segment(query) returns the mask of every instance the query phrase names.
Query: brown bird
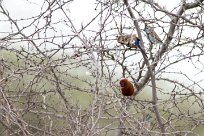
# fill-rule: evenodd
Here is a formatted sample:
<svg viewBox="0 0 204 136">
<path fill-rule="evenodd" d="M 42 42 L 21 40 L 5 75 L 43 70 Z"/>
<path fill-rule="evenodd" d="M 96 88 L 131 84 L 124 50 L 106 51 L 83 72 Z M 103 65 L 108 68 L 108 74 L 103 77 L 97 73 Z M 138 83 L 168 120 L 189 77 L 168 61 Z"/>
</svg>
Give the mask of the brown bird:
<svg viewBox="0 0 204 136">
<path fill-rule="evenodd" d="M 123 35 L 117 36 L 117 42 L 123 45 L 125 45 L 132 48 L 137 48 L 134 43 L 137 38 L 136 34 L 131 34 L 133 35 Z"/>
<path fill-rule="evenodd" d="M 135 96 L 136 94 L 136 92 L 132 83 L 126 78 L 122 78 L 120 81 L 120 85 L 122 93 L 124 96 Z"/>
</svg>

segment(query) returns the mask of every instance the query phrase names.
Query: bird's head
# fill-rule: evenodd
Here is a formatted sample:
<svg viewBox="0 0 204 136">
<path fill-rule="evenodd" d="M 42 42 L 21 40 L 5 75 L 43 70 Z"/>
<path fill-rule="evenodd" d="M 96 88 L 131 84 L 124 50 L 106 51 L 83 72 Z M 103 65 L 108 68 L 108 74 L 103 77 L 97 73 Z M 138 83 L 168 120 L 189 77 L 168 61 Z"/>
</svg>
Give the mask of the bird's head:
<svg viewBox="0 0 204 136">
<path fill-rule="evenodd" d="M 145 22 L 145 26 L 144 30 L 146 33 L 150 33 L 151 29 Z"/>
<path fill-rule="evenodd" d="M 151 122 L 153 118 L 150 114 L 148 114 L 144 116 L 143 120 L 146 121 Z"/>
<path fill-rule="evenodd" d="M 135 41 L 135 45 L 138 46 L 140 46 L 140 39 L 138 37 Z"/>
<path fill-rule="evenodd" d="M 124 37 L 120 35 L 121 36 L 118 36 L 116 37 L 118 42 L 119 43 L 123 44 L 124 42 Z"/>
<path fill-rule="evenodd" d="M 141 39 L 137 38 L 136 41 L 140 42 L 140 40 Z"/>
<path fill-rule="evenodd" d="M 125 78 L 122 78 L 120 81 L 120 85 L 121 87 L 125 87 L 129 81 Z"/>
</svg>

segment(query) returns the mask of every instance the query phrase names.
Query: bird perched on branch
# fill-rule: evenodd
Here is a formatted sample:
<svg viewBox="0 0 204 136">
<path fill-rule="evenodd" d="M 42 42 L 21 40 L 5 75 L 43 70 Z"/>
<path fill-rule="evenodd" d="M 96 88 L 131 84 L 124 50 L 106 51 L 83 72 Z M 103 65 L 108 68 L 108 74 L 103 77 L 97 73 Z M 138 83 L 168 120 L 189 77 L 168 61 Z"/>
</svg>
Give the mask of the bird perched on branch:
<svg viewBox="0 0 204 136">
<path fill-rule="evenodd" d="M 120 85 L 122 93 L 124 96 L 135 96 L 136 94 L 136 92 L 132 83 L 126 78 L 122 78 L 120 81 Z"/>
<path fill-rule="evenodd" d="M 145 114 L 143 118 L 143 127 L 147 129 L 150 129 L 151 125 L 152 120 L 153 122 L 153 117 L 149 114 Z"/>
<path fill-rule="evenodd" d="M 135 34 L 131 35 L 121 35 L 117 37 L 117 42 L 123 45 L 125 45 L 132 48 L 136 48 L 136 47 L 134 43 L 134 41 L 137 39 L 137 35 Z"/>
<path fill-rule="evenodd" d="M 141 48 L 140 41 L 140 39 L 136 36 L 138 35 L 135 34 L 131 35 L 121 35 L 117 37 L 118 44 L 119 43 L 120 43 L 129 47 L 134 48 L 139 48 L 141 50 L 142 54 L 144 54 L 147 58 L 147 56 L 143 48 Z"/>
<path fill-rule="evenodd" d="M 162 41 L 155 31 L 154 31 L 153 27 L 149 26 L 146 24 L 145 25 L 144 31 L 146 32 L 148 40 L 151 41 L 149 42 L 153 44 L 162 43 Z"/>
</svg>

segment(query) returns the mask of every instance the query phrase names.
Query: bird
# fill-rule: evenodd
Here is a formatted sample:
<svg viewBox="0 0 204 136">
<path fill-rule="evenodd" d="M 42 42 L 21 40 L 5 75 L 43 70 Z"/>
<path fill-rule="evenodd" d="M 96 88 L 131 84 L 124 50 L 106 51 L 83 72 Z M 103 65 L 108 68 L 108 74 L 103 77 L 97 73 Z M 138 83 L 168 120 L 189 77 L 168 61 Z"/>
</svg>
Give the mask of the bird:
<svg viewBox="0 0 204 136">
<path fill-rule="evenodd" d="M 157 34 L 154 30 L 153 27 L 149 26 L 146 24 L 145 25 L 144 31 L 146 32 L 148 40 L 151 42 L 149 43 L 155 44 L 159 43 L 163 43 L 159 36 Z"/>
<path fill-rule="evenodd" d="M 127 45 L 125 46 L 132 48 L 138 48 L 134 45 L 134 41 L 137 39 L 137 35 L 135 34 L 131 34 L 133 35 L 123 35 L 117 36 L 117 42 L 123 45 Z"/>
<path fill-rule="evenodd" d="M 136 94 L 136 92 L 132 83 L 126 78 L 122 78 L 119 83 L 120 83 L 121 91 L 124 96 L 135 96 Z"/>
<path fill-rule="evenodd" d="M 152 120 L 153 122 L 153 117 L 149 114 L 145 114 L 143 118 L 143 127 L 147 129 L 150 129 L 151 125 Z"/>
<path fill-rule="evenodd" d="M 136 47 L 138 47 L 142 53 L 143 54 L 147 57 L 147 56 L 144 50 L 143 51 L 143 47 L 142 49 L 141 46 L 140 39 L 138 38 L 136 38 L 135 43 L 134 43 Z"/>
<path fill-rule="evenodd" d="M 139 48 L 141 50 L 142 54 L 144 54 L 147 58 L 147 56 L 144 50 L 143 51 L 143 47 L 142 49 L 140 45 L 140 39 L 136 36 L 138 35 L 135 34 L 131 35 L 121 35 L 117 37 L 118 44 L 119 43 L 120 43 L 127 46 L 131 48 Z"/>
</svg>

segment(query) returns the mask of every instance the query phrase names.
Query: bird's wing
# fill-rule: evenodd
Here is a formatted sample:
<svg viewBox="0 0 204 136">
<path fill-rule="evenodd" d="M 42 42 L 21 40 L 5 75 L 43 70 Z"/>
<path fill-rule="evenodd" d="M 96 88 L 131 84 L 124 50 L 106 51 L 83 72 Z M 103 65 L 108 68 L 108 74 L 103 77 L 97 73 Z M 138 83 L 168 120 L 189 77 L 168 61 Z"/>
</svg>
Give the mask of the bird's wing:
<svg viewBox="0 0 204 136">
<path fill-rule="evenodd" d="M 159 42 L 163 42 L 162 41 L 158 35 L 157 34 L 151 26 L 151 31 L 150 31 L 153 37 L 154 36 Z"/>
</svg>

